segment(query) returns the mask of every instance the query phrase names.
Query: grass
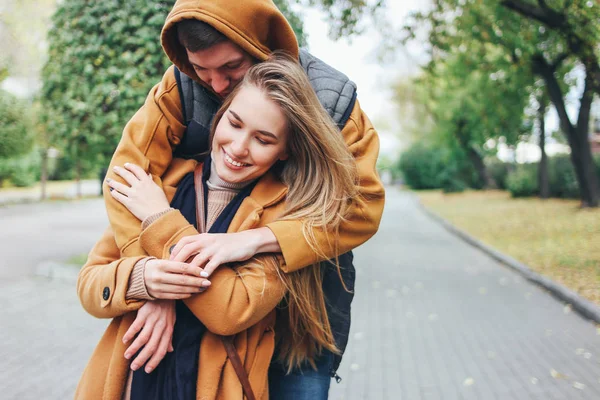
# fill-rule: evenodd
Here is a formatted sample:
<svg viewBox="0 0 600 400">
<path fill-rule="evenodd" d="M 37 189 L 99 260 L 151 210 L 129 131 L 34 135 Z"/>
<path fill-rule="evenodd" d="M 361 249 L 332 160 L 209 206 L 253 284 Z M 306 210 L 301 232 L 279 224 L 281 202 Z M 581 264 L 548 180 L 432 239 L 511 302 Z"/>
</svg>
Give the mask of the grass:
<svg viewBox="0 0 600 400">
<path fill-rule="evenodd" d="M 554 199 L 542 200 L 536 198 L 512 199 L 506 191 L 470 191 L 454 194 L 445 194 L 439 191 L 422 191 L 417 193 L 422 202 L 426 207 L 483 242 L 529 266 L 533 270 L 554 280 L 575 291 L 584 297 L 600 305 L 600 209 L 579 209 L 579 201 Z"/>
<path fill-rule="evenodd" d="M 87 260 L 88 254 L 89 253 L 82 253 L 84 254 L 80 254 L 70 257 L 67 261 L 66 259 L 65 263 L 71 265 L 76 266 L 79 268 L 83 266 Z"/>
</svg>

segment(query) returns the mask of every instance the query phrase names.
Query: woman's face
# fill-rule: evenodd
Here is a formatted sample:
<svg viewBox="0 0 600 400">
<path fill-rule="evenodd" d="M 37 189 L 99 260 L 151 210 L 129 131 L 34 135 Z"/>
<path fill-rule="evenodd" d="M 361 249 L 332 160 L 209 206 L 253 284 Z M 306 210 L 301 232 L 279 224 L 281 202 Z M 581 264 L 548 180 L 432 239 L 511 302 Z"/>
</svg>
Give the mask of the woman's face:
<svg viewBox="0 0 600 400">
<path fill-rule="evenodd" d="M 270 100 L 264 95 L 262 90 L 250 85 L 245 85 L 237 94 L 217 125 L 212 142 L 212 157 L 218 176 L 225 181 L 231 183 L 238 183 L 253 180 L 263 175 L 279 160 L 287 160 L 287 141 L 288 137 L 287 120 L 279 106 Z"/>
</svg>

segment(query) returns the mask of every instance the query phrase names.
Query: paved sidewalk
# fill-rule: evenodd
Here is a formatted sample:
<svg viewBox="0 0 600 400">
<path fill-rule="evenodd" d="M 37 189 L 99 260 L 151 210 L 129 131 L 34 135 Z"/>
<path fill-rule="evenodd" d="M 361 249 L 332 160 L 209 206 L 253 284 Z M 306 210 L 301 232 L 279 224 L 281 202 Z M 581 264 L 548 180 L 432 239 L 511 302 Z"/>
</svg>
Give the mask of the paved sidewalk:
<svg viewBox="0 0 600 400">
<path fill-rule="evenodd" d="M 350 343 L 339 373 L 344 380 L 339 384 L 332 383 L 330 399 L 450 400 L 454 399 L 501 400 L 541 399 L 562 400 L 600 398 L 600 334 L 595 325 L 583 319 L 543 291 L 450 234 L 424 214 L 410 195 L 390 187 L 383 223 L 375 238 L 356 251 L 357 283 Z M 78 304 L 73 283 L 26 277 L 0 283 L 0 399 L 67 399 L 71 397 L 82 370 L 107 323 L 87 315 Z"/>
<path fill-rule="evenodd" d="M 40 201 L 41 193 L 41 189 L 38 182 L 34 186 L 27 188 L 20 188 L 0 189 L 0 205 L 35 202 Z M 48 182 L 46 193 L 47 199 L 73 199 L 77 197 L 77 185 L 74 181 L 70 182 L 62 181 L 64 182 Z M 100 192 L 100 184 L 98 180 L 81 180 L 81 196 L 99 196 Z"/>
</svg>

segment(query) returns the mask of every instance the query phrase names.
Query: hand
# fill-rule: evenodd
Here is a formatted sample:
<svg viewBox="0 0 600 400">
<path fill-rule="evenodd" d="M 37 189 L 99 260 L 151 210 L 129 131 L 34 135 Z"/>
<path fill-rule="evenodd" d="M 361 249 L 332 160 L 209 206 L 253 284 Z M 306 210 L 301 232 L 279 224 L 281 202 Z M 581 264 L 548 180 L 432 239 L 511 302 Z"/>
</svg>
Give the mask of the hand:
<svg viewBox="0 0 600 400">
<path fill-rule="evenodd" d="M 146 262 L 144 273 L 144 281 L 148 292 L 153 298 L 169 300 L 184 299 L 191 297 L 193 294 L 202 292 L 211 285 L 211 282 L 204 278 L 209 276 L 200 268 L 186 263 L 159 259 L 151 259 Z"/>
<path fill-rule="evenodd" d="M 208 277 L 215 269 L 221 265 L 229 262 L 242 261 L 249 259 L 257 253 L 260 238 L 255 234 L 254 230 L 249 230 L 236 233 L 220 234 L 215 234 L 207 233 L 184 237 L 178 242 L 172 251 L 170 259 L 174 261 L 183 262 L 188 260 L 192 255 L 197 254 L 189 263 L 191 267 L 198 267 L 203 268 Z"/>
<path fill-rule="evenodd" d="M 111 179 L 107 179 L 107 184 L 110 188 L 110 195 L 122 204 L 135 216 L 141 221 L 152 215 L 167 209 L 171 206 L 163 191 L 142 168 L 134 164 L 126 163 L 123 168 L 116 166 L 113 169 L 116 174 L 120 176 L 126 181 L 128 185 L 115 181 Z"/>
<path fill-rule="evenodd" d="M 156 368 L 167 352 L 173 351 L 172 342 L 172 337 L 176 318 L 175 301 L 165 300 L 147 301 L 138 311 L 137 316 L 123 338 L 123 343 L 127 343 L 137 334 L 139 334 L 132 344 L 125 350 L 125 358 L 130 359 L 140 348 L 144 347 L 143 349 L 131 363 L 131 369 L 135 371 L 140 367 L 145 364 L 145 372 L 149 373 Z"/>
</svg>

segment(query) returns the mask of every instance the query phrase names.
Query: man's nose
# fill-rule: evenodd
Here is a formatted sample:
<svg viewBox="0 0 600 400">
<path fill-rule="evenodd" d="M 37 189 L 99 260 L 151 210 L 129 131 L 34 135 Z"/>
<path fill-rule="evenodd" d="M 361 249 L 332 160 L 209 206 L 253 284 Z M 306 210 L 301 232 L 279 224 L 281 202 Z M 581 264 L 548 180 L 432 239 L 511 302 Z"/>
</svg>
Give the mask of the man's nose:
<svg viewBox="0 0 600 400">
<path fill-rule="evenodd" d="M 211 76 L 211 80 L 210 84 L 214 91 L 218 94 L 220 94 L 228 89 L 230 82 L 229 78 L 226 75 L 219 72 L 213 72 Z"/>
</svg>

